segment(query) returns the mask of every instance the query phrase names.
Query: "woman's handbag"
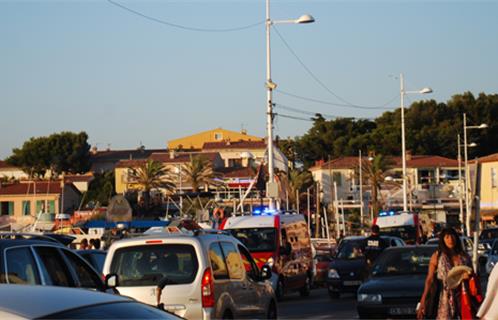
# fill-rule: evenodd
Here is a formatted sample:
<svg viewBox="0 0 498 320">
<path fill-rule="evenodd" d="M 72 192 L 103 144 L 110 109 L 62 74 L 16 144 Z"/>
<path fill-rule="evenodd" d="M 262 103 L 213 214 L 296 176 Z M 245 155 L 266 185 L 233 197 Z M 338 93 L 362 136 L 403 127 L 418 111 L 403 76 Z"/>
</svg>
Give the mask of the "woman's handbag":
<svg viewBox="0 0 498 320">
<path fill-rule="evenodd" d="M 434 277 L 428 292 L 425 298 L 424 305 L 424 311 L 425 309 L 424 318 L 427 319 L 436 319 L 438 310 L 441 290 L 441 285 L 442 287 L 441 281 Z"/>
</svg>

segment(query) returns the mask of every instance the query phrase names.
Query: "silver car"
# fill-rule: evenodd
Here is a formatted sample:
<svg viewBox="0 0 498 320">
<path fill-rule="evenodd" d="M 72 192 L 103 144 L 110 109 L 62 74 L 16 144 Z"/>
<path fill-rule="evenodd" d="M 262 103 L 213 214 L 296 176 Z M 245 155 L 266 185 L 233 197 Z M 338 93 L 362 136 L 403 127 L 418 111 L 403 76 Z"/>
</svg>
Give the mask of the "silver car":
<svg viewBox="0 0 498 320">
<path fill-rule="evenodd" d="M 103 273 L 109 277 L 117 275 L 117 288 L 121 294 L 151 305 L 156 305 L 156 287 L 161 280 L 168 279 L 168 284 L 162 292 L 161 299 L 165 309 L 187 319 L 238 318 L 248 317 L 253 318 L 277 318 L 277 306 L 274 292 L 268 280 L 271 276 L 271 270 L 267 267 L 260 271 L 247 249 L 243 244 L 233 237 L 221 232 L 214 233 L 198 232 L 193 235 L 185 234 L 159 234 L 117 241 L 109 248 L 104 265 Z"/>
</svg>

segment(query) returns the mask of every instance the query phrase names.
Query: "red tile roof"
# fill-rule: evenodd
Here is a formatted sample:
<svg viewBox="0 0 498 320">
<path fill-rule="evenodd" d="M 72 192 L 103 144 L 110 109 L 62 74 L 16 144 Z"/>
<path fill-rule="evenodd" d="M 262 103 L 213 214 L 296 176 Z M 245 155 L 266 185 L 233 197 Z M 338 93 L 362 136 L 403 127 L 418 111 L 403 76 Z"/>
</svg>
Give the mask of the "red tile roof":
<svg viewBox="0 0 498 320">
<path fill-rule="evenodd" d="M 489 155 L 482 157 L 481 157 L 477 159 L 479 163 L 494 162 L 498 161 L 498 153 L 496 153 L 494 154 Z"/>
<path fill-rule="evenodd" d="M 190 161 L 191 157 L 200 156 L 205 158 L 213 162 L 217 158 L 221 158 L 218 152 L 208 152 L 204 153 L 200 152 L 196 152 L 192 153 L 176 153 L 172 158 L 170 153 L 152 153 L 149 159 L 166 163 L 185 163 Z"/>
<path fill-rule="evenodd" d="M 18 168 L 16 167 L 11 165 L 6 162 L 7 161 L 0 160 L 0 169 L 13 168 Z"/>
<path fill-rule="evenodd" d="M 408 168 L 423 168 L 446 167 L 458 167 L 458 161 L 454 159 L 447 158 L 439 156 L 416 155 L 412 155 L 411 159 L 407 159 L 406 163 Z M 324 163 L 318 164 L 309 170 L 327 169 L 331 168 L 332 169 L 353 169 L 358 168 L 358 157 L 340 157 Z M 402 161 L 401 157 L 397 156 L 395 157 L 388 157 L 391 167 L 397 168 L 402 166 Z M 363 161 L 368 161 L 366 157 L 362 157 Z"/>
<path fill-rule="evenodd" d="M 39 194 L 61 194 L 62 189 L 60 181 L 38 181 L 34 182 L 32 181 L 30 182 L 26 182 L 18 183 L 3 185 L 0 189 L 0 195 L 23 195 L 30 194 L 28 195 Z M 35 190 L 35 185 L 36 187 L 36 193 Z"/>
<path fill-rule="evenodd" d="M 137 167 L 141 165 L 147 161 L 145 160 L 121 160 L 116 164 L 116 168 L 124 168 Z"/>
<path fill-rule="evenodd" d="M 230 141 L 210 142 L 205 142 L 202 148 L 203 150 L 222 149 L 266 149 L 266 143 L 263 139 L 258 141 Z"/>
<path fill-rule="evenodd" d="M 221 173 L 226 178 L 252 178 L 256 175 L 256 171 L 250 167 L 232 168 L 234 167 L 223 167 L 225 168 L 220 168 L 216 169 L 216 172 Z"/>
<path fill-rule="evenodd" d="M 93 180 L 94 178 L 93 174 L 86 174 L 82 175 L 66 175 L 64 176 L 64 180 L 66 183 L 83 182 L 89 182 Z"/>
</svg>

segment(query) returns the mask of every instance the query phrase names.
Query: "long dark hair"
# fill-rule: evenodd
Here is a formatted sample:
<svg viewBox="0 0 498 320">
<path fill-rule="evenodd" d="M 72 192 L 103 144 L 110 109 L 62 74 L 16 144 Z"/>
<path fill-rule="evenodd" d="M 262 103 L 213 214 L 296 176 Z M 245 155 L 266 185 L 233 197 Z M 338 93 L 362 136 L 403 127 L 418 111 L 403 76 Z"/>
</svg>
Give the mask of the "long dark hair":
<svg viewBox="0 0 498 320">
<path fill-rule="evenodd" d="M 439 253 L 444 253 L 449 257 L 451 257 L 457 255 L 461 255 L 465 253 L 463 249 L 462 243 L 458 234 L 453 228 L 449 227 L 447 227 L 442 230 L 439 234 L 439 238 L 438 247 Z M 444 242 L 444 238 L 447 235 L 451 235 L 454 239 L 455 241 L 455 245 L 453 249 L 448 248 Z"/>
</svg>

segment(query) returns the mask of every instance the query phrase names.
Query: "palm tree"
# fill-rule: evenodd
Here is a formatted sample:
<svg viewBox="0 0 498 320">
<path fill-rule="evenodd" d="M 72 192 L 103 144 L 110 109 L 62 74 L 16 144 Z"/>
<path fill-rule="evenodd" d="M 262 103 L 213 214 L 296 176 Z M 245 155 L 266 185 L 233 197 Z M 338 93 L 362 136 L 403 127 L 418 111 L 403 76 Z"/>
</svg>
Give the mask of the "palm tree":
<svg viewBox="0 0 498 320">
<path fill-rule="evenodd" d="M 171 169 L 164 166 L 161 162 L 152 160 L 143 161 L 138 167 L 129 168 L 130 170 L 129 176 L 130 180 L 139 185 L 144 194 L 145 208 L 148 210 L 150 198 L 150 190 L 161 188 L 170 191 L 175 190 L 176 186 L 173 179 L 173 175 Z"/>
<path fill-rule="evenodd" d="M 364 178 L 367 180 L 371 188 L 372 202 L 372 208 L 374 215 L 378 213 L 383 204 L 382 199 L 379 199 L 381 186 L 384 182 L 385 178 L 385 174 L 389 167 L 390 161 L 385 157 L 381 155 L 374 155 L 374 156 L 363 162 L 363 166 L 365 174 Z"/>
<path fill-rule="evenodd" d="M 284 172 L 280 172 L 278 174 L 282 184 L 282 188 L 286 193 L 290 203 L 295 204 L 295 208 L 299 211 L 299 208 L 297 208 L 297 200 L 296 193 L 299 193 L 299 197 L 301 196 L 301 192 L 308 187 L 313 184 L 313 179 L 311 173 L 308 171 L 304 171 L 297 169 L 290 169 L 287 174 Z"/>
<path fill-rule="evenodd" d="M 186 181 L 191 187 L 193 192 L 198 192 L 202 187 L 206 188 L 210 186 L 218 186 L 223 183 L 219 180 L 216 179 L 221 177 L 213 170 L 211 163 L 208 159 L 202 156 L 198 155 L 199 156 L 190 156 L 190 161 L 183 166 L 182 171 L 182 176 L 184 176 Z"/>
</svg>

